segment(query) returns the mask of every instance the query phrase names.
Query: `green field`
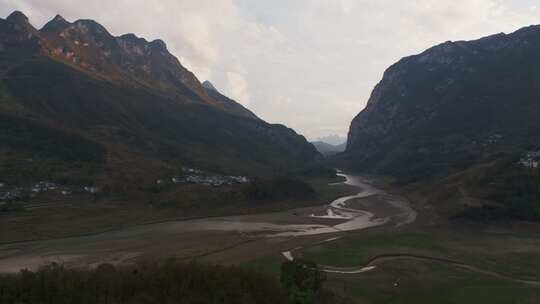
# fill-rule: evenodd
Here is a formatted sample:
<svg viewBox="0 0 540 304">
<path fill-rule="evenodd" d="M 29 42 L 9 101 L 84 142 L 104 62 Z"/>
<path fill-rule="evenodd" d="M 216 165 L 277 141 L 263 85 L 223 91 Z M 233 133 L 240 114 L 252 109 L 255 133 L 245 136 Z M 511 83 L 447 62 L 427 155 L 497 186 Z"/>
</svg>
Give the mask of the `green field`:
<svg viewBox="0 0 540 304">
<path fill-rule="evenodd" d="M 440 252 L 444 249 L 438 247 L 434 239 L 428 234 L 385 234 L 366 237 L 361 239 L 347 238 L 334 242 L 312 247 L 302 252 L 302 254 L 306 259 L 316 261 L 320 264 L 341 267 L 353 267 L 366 264 L 373 256 L 390 252 L 411 253 L 421 253 Z"/>
<path fill-rule="evenodd" d="M 363 267 L 372 257 L 382 254 L 413 254 L 446 258 L 470 264 L 489 271 L 497 272 L 525 279 L 540 280 L 540 239 L 534 233 L 518 234 L 475 232 L 451 232 L 442 230 L 420 232 L 418 231 L 389 233 L 385 232 L 367 232 L 351 234 L 340 240 L 315 246 L 298 251 L 294 254 L 319 264 L 342 267 Z M 342 296 L 350 298 L 353 303 L 383 304 L 388 303 L 446 303 L 450 304 L 505 303 L 540 303 L 540 287 L 528 285 L 503 278 L 496 277 L 437 262 L 408 259 L 395 259 L 378 262 L 375 270 L 360 274 L 329 274 L 325 287 Z M 276 275 L 279 271 L 279 265 L 284 259 L 277 255 L 262 258 L 243 264 L 243 266 Z"/>
<path fill-rule="evenodd" d="M 540 239 L 532 233 L 528 235 L 457 231 L 453 232 L 436 230 L 438 231 L 390 233 L 381 234 L 377 233 L 351 235 L 341 240 L 334 242 L 316 246 L 304 250 L 302 254 L 305 258 L 316 261 L 320 264 L 344 267 L 353 267 L 365 265 L 372 257 L 383 254 L 414 254 L 445 258 L 477 266 L 485 269 L 517 276 L 540 278 Z"/>
<path fill-rule="evenodd" d="M 362 303 L 385 304 L 383 303 L 410 304 L 436 303 L 441 304 L 469 304 L 488 303 L 492 304 L 537 303 L 540 299 L 540 290 L 536 287 L 532 287 L 524 285 L 456 269 L 452 267 L 430 262 L 415 262 L 401 260 L 389 262 L 382 265 L 375 272 L 363 274 L 356 277 L 346 278 L 330 277 L 326 287 L 350 297 Z M 398 282 L 398 286 L 394 285 Z"/>
</svg>

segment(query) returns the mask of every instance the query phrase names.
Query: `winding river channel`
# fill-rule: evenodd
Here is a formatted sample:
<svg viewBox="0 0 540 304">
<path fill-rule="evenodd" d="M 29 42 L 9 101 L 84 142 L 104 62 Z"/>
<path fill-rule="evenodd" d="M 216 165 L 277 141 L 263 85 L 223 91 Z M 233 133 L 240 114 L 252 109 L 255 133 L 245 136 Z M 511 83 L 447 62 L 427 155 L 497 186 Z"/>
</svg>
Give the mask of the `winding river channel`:
<svg viewBox="0 0 540 304">
<path fill-rule="evenodd" d="M 313 214 L 307 216 L 316 219 L 336 220 L 339 223 L 333 224 L 306 226 L 299 230 L 295 226 L 290 227 L 286 226 L 281 228 L 289 231 L 269 236 L 299 236 L 351 231 L 364 229 L 387 224 L 394 224 L 398 226 L 414 222 L 416 218 L 416 213 L 410 206 L 409 202 L 405 199 L 401 197 L 388 194 L 384 191 L 373 186 L 359 176 L 341 174 L 337 174 L 347 180 L 343 184 L 356 187 L 361 191 L 357 194 L 338 198 L 324 208 L 326 212 L 321 215 Z M 379 204 L 376 209 L 383 209 L 379 207 L 387 207 L 377 213 L 375 210 L 370 210 L 373 204 Z M 358 206 L 348 203 L 355 200 Z M 366 200 L 363 204 L 357 200 Z M 388 206 L 379 206 L 384 203 Z"/>
<path fill-rule="evenodd" d="M 361 191 L 354 195 L 341 197 L 335 200 L 326 207 L 326 213 L 321 215 L 311 214 L 311 218 L 339 220 L 344 221 L 333 225 L 329 225 L 313 228 L 305 231 L 297 232 L 288 232 L 279 235 L 290 235 L 299 236 L 309 234 L 321 234 L 333 232 L 343 232 L 359 230 L 382 225 L 392 225 L 399 226 L 415 222 L 417 214 L 411 207 L 408 201 L 402 197 L 391 195 L 384 191 L 375 187 L 360 176 L 341 174 L 337 174 L 347 180 L 343 183 L 357 188 Z M 375 266 L 370 265 L 357 269 L 352 269 L 346 270 L 323 266 L 321 270 L 332 273 L 343 273 L 353 274 L 365 272 L 375 269 Z M 304 247 L 297 247 L 291 250 L 283 251 L 282 254 L 287 260 L 294 260 L 294 252 Z M 334 241 L 340 238 L 340 236 L 322 240 L 319 244 Z M 364 203 L 358 203 L 359 200 L 364 200 Z M 373 206 L 373 204 L 378 204 L 378 206 Z"/>
<path fill-rule="evenodd" d="M 90 235 L 56 239 L 7 243 L 0 245 L 0 273 L 12 273 L 24 269 L 33 270 L 53 262 L 76 268 L 95 267 L 100 264 L 107 263 L 118 265 L 133 263 L 142 258 L 168 258 L 172 257 L 182 260 L 196 260 L 206 262 L 228 264 L 237 264 L 257 258 L 280 253 L 285 259 L 294 260 L 295 254 L 305 248 L 319 244 L 336 241 L 349 232 L 380 226 L 397 227 L 415 222 L 417 214 L 405 198 L 388 193 L 376 187 L 368 180 L 360 176 L 339 174 L 346 179 L 344 183 L 359 189 L 357 194 L 339 198 L 326 205 L 280 212 L 226 217 L 183 220 L 174 220 L 142 225 Z M 389 253 L 374 257 L 365 265 L 348 268 L 319 265 L 320 270 L 328 273 L 347 274 L 358 274 L 374 270 L 380 262 L 399 259 L 416 260 L 441 263 L 469 271 L 535 286 L 540 286 L 540 281 L 525 280 L 446 258 L 400 253 Z"/>
<path fill-rule="evenodd" d="M 416 213 L 405 198 L 389 194 L 375 187 L 362 177 L 344 174 L 339 174 L 346 179 L 344 183 L 358 188 L 358 194 L 336 199 L 328 205 L 274 213 L 187 220 L 177 220 L 137 226 L 93 235 L 49 240 L 10 243 L 0 245 L 0 272 L 15 272 L 21 269 L 34 269 L 52 262 L 60 263 L 72 267 L 92 267 L 101 263 L 123 264 L 132 262 L 141 257 L 168 257 L 172 256 L 183 259 L 198 258 L 217 262 L 234 263 L 256 255 L 266 254 L 280 250 L 286 258 L 293 259 L 293 248 L 297 249 L 318 242 L 328 242 L 338 239 L 346 232 L 384 225 L 392 225 L 399 226 L 413 222 L 416 218 Z"/>
</svg>

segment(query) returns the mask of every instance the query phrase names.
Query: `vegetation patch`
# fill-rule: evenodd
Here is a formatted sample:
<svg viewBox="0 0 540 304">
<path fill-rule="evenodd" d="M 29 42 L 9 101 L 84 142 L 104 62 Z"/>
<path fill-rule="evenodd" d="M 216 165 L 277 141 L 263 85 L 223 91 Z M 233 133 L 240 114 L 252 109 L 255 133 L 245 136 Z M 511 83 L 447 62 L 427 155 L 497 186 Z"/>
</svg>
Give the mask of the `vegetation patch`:
<svg viewBox="0 0 540 304">
<path fill-rule="evenodd" d="M 512 219 L 536 221 L 540 221 L 540 170 L 536 169 L 526 168 L 519 166 L 513 161 L 505 161 L 489 168 L 479 177 L 468 177 L 466 186 L 476 196 L 498 204 L 486 205 L 465 209 L 455 217 L 470 219 L 483 222 L 497 220 Z"/>
<path fill-rule="evenodd" d="M 363 266 L 368 263 L 370 259 L 379 254 L 392 253 L 398 252 L 405 253 L 440 252 L 441 248 L 435 243 L 435 239 L 431 236 L 427 234 L 392 234 L 390 235 L 372 235 L 364 238 L 356 239 L 348 238 L 334 242 L 323 244 L 309 248 L 302 252 L 303 256 L 308 259 L 324 265 L 343 267 L 358 267 Z"/>
<path fill-rule="evenodd" d="M 172 261 L 160 263 L 143 263 L 130 267 L 118 267 L 106 264 L 92 270 L 72 270 L 54 264 L 35 272 L 23 271 L 15 275 L 0 275 L 0 302 L 8 304 L 23 303 L 52 303 L 59 304 L 68 303 L 91 304 L 108 303 L 224 303 L 239 304 L 266 303 L 270 304 L 287 303 L 286 293 L 276 280 L 256 272 L 239 268 L 196 264 L 179 264 Z"/>
<path fill-rule="evenodd" d="M 331 283 L 334 291 L 343 293 L 357 300 L 361 303 L 381 304 L 385 303 L 418 304 L 429 304 L 433 303 L 446 304 L 470 304 L 485 303 L 500 304 L 537 303 L 540 298 L 540 292 L 538 288 L 457 269 L 452 267 L 430 262 L 414 262 L 402 260 L 389 262 L 379 267 L 377 271 L 361 277 L 342 279 L 337 279 Z"/>
<path fill-rule="evenodd" d="M 17 103 L 15 99 L 9 91 L 5 83 L 1 82 L 0 83 L 0 110 L 8 112 L 19 112 L 23 110 L 25 108 L 19 103 Z"/>
</svg>

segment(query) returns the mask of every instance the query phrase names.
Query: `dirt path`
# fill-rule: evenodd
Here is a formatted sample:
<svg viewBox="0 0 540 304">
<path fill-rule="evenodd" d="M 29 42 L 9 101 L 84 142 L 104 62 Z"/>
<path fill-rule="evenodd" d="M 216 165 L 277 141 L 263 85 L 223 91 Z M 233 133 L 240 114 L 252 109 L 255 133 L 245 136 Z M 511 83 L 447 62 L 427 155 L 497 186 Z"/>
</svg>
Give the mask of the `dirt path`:
<svg viewBox="0 0 540 304">
<path fill-rule="evenodd" d="M 376 270 L 379 263 L 387 261 L 402 259 L 436 262 L 467 270 L 473 272 L 528 285 L 540 286 L 540 281 L 520 278 L 507 274 L 489 270 L 469 264 L 447 258 L 421 255 L 397 253 L 384 254 L 378 255 L 370 259 L 366 265 L 361 267 L 336 267 L 325 265 L 318 265 L 323 272 L 341 274 L 357 274 L 364 273 Z M 356 186 L 364 190 L 356 195 L 344 197 L 336 200 L 329 207 L 339 211 L 359 211 L 348 206 L 359 206 L 361 210 L 366 210 L 375 216 L 374 211 L 381 208 L 373 204 L 373 200 L 368 203 L 372 204 L 355 204 L 355 200 L 377 195 L 381 198 L 393 197 L 355 177 L 347 176 L 347 184 Z M 400 204 L 400 198 L 393 198 L 386 201 L 395 208 L 402 210 L 401 217 L 389 217 L 388 213 L 384 212 L 388 217 L 379 219 L 383 221 L 383 225 L 394 225 L 398 227 L 409 224 L 415 221 L 416 217 L 416 212 L 410 208 L 409 203 Z M 295 247 L 297 248 L 282 252 L 283 257 L 290 261 L 295 260 L 294 253 L 307 247 Z M 331 242 L 341 238 L 341 236 L 309 245 L 309 247 Z M 328 216 L 333 217 L 337 216 L 335 211 L 333 212 L 328 212 Z M 339 225 L 333 227 L 338 229 Z"/>
<path fill-rule="evenodd" d="M 435 262 L 467 270 L 472 272 L 507 280 L 514 282 L 535 286 L 540 286 L 540 281 L 528 279 L 518 278 L 508 274 L 484 269 L 477 266 L 446 258 L 422 255 L 397 253 L 387 254 L 378 255 L 370 259 L 366 265 L 361 267 L 336 267 L 324 265 L 319 265 L 319 269 L 325 273 L 348 274 L 358 274 L 372 271 L 377 269 L 377 265 L 383 262 L 397 260 L 401 259 L 423 261 Z M 293 260 L 294 258 L 291 251 L 282 254 L 289 260 Z"/>
</svg>

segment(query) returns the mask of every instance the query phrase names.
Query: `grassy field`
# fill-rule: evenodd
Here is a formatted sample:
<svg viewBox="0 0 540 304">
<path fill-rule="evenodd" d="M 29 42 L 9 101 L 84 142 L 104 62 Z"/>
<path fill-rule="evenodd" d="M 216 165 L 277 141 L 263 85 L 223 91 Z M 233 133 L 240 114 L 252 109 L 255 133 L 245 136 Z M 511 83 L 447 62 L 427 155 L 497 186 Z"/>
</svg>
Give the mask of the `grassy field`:
<svg viewBox="0 0 540 304">
<path fill-rule="evenodd" d="M 435 244 L 434 240 L 430 235 L 424 234 L 412 234 L 400 235 L 386 234 L 362 238 L 361 240 L 349 238 L 309 248 L 301 253 L 306 259 L 317 261 L 319 264 L 330 265 L 338 267 L 354 267 L 365 264 L 374 256 L 390 252 L 417 253 L 429 253 L 436 252 L 440 253 L 441 249 Z"/>
<path fill-rule="evenodd" d="M 406 261 L 402 260 L 384 263 L 374 272 L 349 278 L 330 276 L 326 286 L 334 291 L 350 297 L 361 303 L 384 304 L 384 303 L 403 304 L 413 303 L 418 304 L 428 303 L 449 304 L 472 304 L 483 303 L 498 304 L 537 303 L 540 299 L 540 290 L 536 287 L 532 287 L 465 271 L 436 263 L 430 262 Z"/>
<path fill-rule="evenodd" d="M 308 248 L 301 253 L 305 258 L 322 264 L 343 267 L 353 267 L 365 265 L 372 257 L 383 254 L 414 254 L 445 258 L 477 266 L 485 269 L 525 278 L 540 278 L 540 239 L 534 235 L 507 234 L 483 232 L 454 232 L 437 230 L 425 232 L 380 233 L 371 233 L 352 235 L 338 241 Z"/>
<path fill-rule="evenodd" d="M 527 279 L 540 279 L 540 240 L 535 233 L 500 233 L 473 231 L 452 231 L 444 229 L 430 230 L 424 231 L 408 231 L 393 233 L 374 231 L 349 234 L 344 238 L 336 241 L 315 246 L 298 251 L 295 255 L 325 265 L 345 267 L 362 267 L 375 255 L 395 253 L 414 254 L 447 258 L 470 264 L 484 269 Z M 404 259 L 380 261 L 374 271 L 355 275 L 329 274 L 325 287 L 358 303 L 412 303 L 416 304 L 423 303 L 473 304 L 480 303 L 540 303 L 540 288 L 500 278 L 473 272 L 454 266 L 435 262 Z M 279 254 L 254 260 L 242 265 L 277 276 L 279 272 L 279 265 L 284 259 Z"/>
<path fill-rule="evenodd" d="M 252 270 L 265 273 L 271 275 L 275 277 L 279 277 L 280 273 L 280 269 L 281 265 L 285 260 L 281 255 L 269 255 L 249 261 L 242 263 L 241 266 Z"/>
</svg>

